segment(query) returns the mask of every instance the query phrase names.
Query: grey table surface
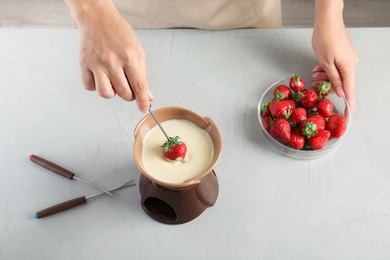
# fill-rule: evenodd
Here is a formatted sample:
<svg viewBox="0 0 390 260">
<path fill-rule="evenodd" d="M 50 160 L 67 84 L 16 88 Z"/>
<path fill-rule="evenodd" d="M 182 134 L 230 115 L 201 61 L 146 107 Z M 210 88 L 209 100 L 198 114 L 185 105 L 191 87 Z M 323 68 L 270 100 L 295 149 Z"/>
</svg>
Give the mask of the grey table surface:
<svg viewBox="0 0 390 260">
<path fill-rule="evenodd" d="M 149 81 L 155 100 L 153 107 L 181 106 L 213 119 L 221 130 L 224 143 L 222 156 L 215 168 L 220 188 L 217 203 L 191 222 L 179 225 L 167 225 L 156 221 L 147 215 L 140 205 L 138 186 L 118 191 L 119 197 L 103 196 L 77 208 L 42 219 L 33 219 L 34 212 L 54 204 L 79 196 L 94 194 L 96 190 L 80 183 L 57 176 L 29 161 L 28 156 L 33 153 L 53 161 L 76 173 L 80 177 L 108 188 L 130 179 L 138 180 L 140 173 L 133 161 L 133 128 L 145 115 L 138 111 L 134 102 L 126 102 L 118 98 L 106 100 L 82 88 L 78 60 L 79 36 L 77 29 L 0 29 L 0 259 L 390 259 L 390 175 L 388 98 L 390 94 L 387 77 L 390 70 L 390 28 L 350 28 L 349 32 L 361 58 L 357 73 L 357 107 L 350 130 L 339 148 L 327 157 L 313 160 L 295 160 L 276 153 L 261 134 L 256 111 L 261 94 L 270 84 L 295 72 L 309 76 L 316 60 L 311 47 L 311 29 L 279 29 L 216 31 L 194 30 L 136 30 L 146 50 Z"/>
</svg>

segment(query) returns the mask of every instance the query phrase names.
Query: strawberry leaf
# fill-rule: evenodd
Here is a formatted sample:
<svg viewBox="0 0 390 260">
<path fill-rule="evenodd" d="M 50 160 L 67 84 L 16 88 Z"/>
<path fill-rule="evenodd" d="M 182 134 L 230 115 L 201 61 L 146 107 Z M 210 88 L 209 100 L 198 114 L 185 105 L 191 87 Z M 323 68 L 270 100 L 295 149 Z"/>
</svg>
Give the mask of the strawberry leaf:
<svg viewBox="0 0 390 260">
<path fill-rule="evenodd" d="M 164 152 L 166 152 L 170 150 L 171 150 L 172 147 L 179 145 L 183 142 L 179 141 L 180 137 L 178 136 L 174 136 L 176 137 L 169 137 L 169 139 L 165 141 L 163 145 L 161 146 L 164 150 Z"/>
</svg>

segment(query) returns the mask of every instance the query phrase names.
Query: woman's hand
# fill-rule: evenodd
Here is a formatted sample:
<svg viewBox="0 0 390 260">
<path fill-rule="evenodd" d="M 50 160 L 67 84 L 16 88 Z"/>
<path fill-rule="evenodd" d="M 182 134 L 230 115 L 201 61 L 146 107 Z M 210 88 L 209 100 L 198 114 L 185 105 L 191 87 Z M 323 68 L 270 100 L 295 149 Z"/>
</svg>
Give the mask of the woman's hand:
<svg viewBox="0 0 390 260">
<path fill-rule="evenodd" d="M 84 87 L 88 90 L 97 90 L 100 96 L 107 98 L 113 98 L 116 94 L 125 100 L 130 101 L 135 100 L 140 111 L 146 113 L 153 98 L 149 89 L 147 75 L 144 50 L 135 33 L 130 25 L 119 13 L 112 2 L 108 0 L 66 0 L 71 10 L 81 34 L 80 56 L 81 74 Z"/>
<path fill-rule="evenodd" d="M 313 69 L 313 77 L 315 77 L 330 81 L 337 96 L 345 96 L 354 112 L 355 108 L 355 101 L 356 91 L 355 72 L 358 62 L 358 56 L 354 47 L 349 37 L 343 22 L 342 13 L 343 5 L 341 0 L 316 0 L 316 14 L 312 39 L 313 50 L 320 64 Z"/>
</svg>

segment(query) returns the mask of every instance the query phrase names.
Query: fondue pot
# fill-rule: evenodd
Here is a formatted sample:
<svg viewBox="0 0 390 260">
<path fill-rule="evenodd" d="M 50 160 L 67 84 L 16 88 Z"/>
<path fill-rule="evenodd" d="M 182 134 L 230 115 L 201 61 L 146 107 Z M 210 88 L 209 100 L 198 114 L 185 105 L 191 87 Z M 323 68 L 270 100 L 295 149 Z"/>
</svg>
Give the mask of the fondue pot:
<svg viewBox="0 0 390 260">
<path fill-rule="evenodd" d="M 212 161 L 208 167 L 197 175 L 180 183 L 172 183 L 162 179 L 158 179 L 148 172 L 144 167 L 142 157 L 143 140 L 150 130 L 158 124 L 156 122 L 150 114 L 146 116 L 139 122 L 135 128 L 134 133 L 135 138 L 134 143 L 134 159 L 137 166 L 141 173 L 139 181 L 139 189 L 141 197 L 141 203 L 142 207 L 149 216 L 160 222 L 170 224 L 181 224 L 193 220 L 205 211 L 205 209 L 214 205 L 217 199 L 219 190 L 218 179 L 213 169 L 220 157 L 222 150 L 222 140 L 220 132 L 213 120 L 207 117 L 203 117 L 192 111 L 181 107 L 166 107 L 153 111 L 160 122 L 173 119 L 185 120 L 194 124 L 208 133 L 213 144 L 214 150 Z"/>
</svg>

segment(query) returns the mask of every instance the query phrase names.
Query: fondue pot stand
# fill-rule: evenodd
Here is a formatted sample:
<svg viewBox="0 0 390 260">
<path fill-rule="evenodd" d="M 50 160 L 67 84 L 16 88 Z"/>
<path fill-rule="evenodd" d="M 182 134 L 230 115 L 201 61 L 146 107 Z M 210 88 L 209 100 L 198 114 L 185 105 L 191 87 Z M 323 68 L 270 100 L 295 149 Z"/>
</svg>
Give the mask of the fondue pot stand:
<svg viewBox="0 0 390 260">
<path fill-rule="evenodd" d="M 181 224 L 193 220 L 205 211 L 209 207 L 213 206 L 217 199 L 219 190 L 217 177 L 213 171 L 212 171 L 202 179 L 200 183 L 180 191 L 178 190 L 170 190 L 158 185 L 145 177 L 144 175 L 141 175 L 139 181 L 139 188 L 141 196 L 141 204 L 144 210 L 152 217 L 158 221 L 169 224 Z"/>
<path fill-rule="evenodd" d="M 209 135 L 213 143 L 214 151 L 213 158 L 209 167 L 198 175 L 181 183 L 172 183 L 157 179 L 145 170 L 142 160 L 142 153 L 143 139 L 151 129 L 157 125 L 155 121 L 150 114 L 144 117 L 137 125 L 134 132 L 135 139 L 134 144 L 134 158 L 137 165 L 141 172 L 139 180 L 139 189 L 141 197 L 141 206 L 149 216 L 160 222 L 168 224 L 180 224 L 191 221 L 200 215 L 209 207 L 213 206 L 217 199 L 219 190 L 218 179 L 213 169 L 220 157 L 222 150 L 222 139 L 218 128 L 210 118 L 201 116 L 187 109 L 179 107 L 167 107 L 153 111 L 160 122 L 173 119 L 177 119 L 186 120 L 205 130 Z"/>
</svg>

